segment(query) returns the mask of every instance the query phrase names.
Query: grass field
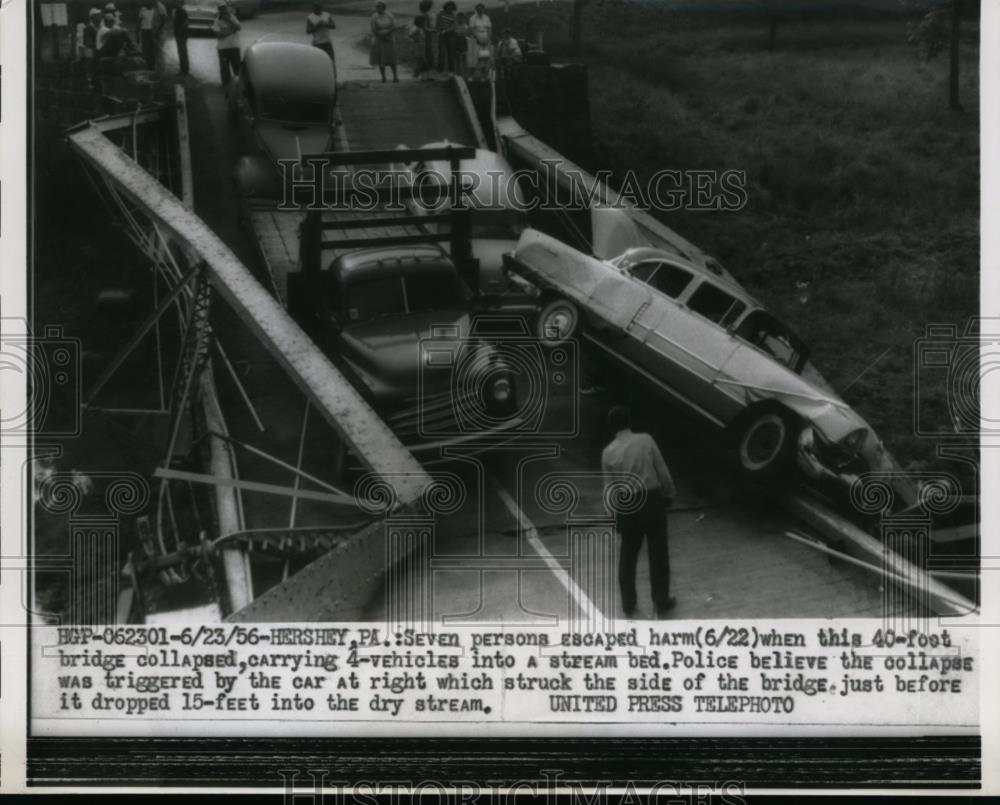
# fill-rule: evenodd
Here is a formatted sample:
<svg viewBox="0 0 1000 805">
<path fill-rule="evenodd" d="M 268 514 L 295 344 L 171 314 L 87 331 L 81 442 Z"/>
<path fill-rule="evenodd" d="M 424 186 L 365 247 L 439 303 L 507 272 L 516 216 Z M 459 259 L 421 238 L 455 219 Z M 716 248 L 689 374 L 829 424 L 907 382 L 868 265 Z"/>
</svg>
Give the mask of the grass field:
<svg viewBox="0 0 1000 805">
<path fill-rule="evenodd" d="M 843 396 L 871 422 L 903 465 L 913 470 L 937 464 L 935 442 L 913 435 L 913 344 L 931 322 L 964 323 L 978 312 L 979 246 L 978 24 L 975 18 L 963 21 L 961 93 L 965 114 L 948 111 L 946 55 L 924 63 L 907 39 L 908 19 L 825 17 L 784 21 L 778 26 L 775 47 L 769 49 L 767 21 L 750 15 L 684 14 L 652 5 L 592 3 L 584 8 L 582 61 L 588 62 L 596 167 L 648 175 L 661 168 L 745 170 L 750 200 L 740 212 L 673 212 L 659 216 L 679 232 L 722 261 L 749 290 L 791 323 L 812 347 L 814 362 Z M 494 11 L 495 25 L 511 27 L 520 37 L 543 33 L 545 48 L 557 59 L 569 53 L 570 4 L 548 3 Z M 942 383 L 923 398 L 947 422 L 947 392 Z"/>
</svg>

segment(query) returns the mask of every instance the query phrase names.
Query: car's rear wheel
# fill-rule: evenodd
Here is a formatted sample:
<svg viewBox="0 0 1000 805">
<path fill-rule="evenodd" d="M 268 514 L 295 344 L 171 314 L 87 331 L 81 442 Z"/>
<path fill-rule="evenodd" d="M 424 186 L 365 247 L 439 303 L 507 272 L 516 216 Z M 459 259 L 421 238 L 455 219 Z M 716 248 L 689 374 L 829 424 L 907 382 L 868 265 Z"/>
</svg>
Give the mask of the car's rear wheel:
<svg viewBox="0 0 1000 805">
<path fill-rule="evenodd" d="M 555 297 L 548 301 L 543 307 L 538 316 L 536 327 L 536 336 L 543 345 L 554 347 L 560 345 L 573 338 L 579 329 L 580 321 L 579 311 L 575 304 L 563 297 Z"/>
<path fill-rule="evenodd" d="M 766 405 L 749 409 L 734 423 L 735 451 L 740 470 L 749 477 L 771 477 L 786 470 L 792 458 L 797 438 L 797 420 L 790 412 L 777 405 Z"/>
</svg>

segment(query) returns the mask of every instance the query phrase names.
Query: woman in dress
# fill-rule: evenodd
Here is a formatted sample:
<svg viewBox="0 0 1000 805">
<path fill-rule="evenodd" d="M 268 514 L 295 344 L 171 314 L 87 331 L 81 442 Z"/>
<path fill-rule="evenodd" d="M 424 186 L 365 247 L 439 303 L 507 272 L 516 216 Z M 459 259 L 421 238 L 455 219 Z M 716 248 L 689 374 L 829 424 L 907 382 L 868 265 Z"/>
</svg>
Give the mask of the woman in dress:
<svg viewBox="0 0 1000 805">
<path fill-rule="evenodd" d="M 393 75 L 393 81 L 398 83 L 397 64 L 394 36 L 396 24 L 393 15 L 387 11 L 386 3 L 380 0 L 376 4 L 375 11 L 371 19 L 371 30 L 373 35 L 372 46 L 370 54 L 370 65 L 379 67 L 382 82 L 386 81 L 386 67 L 390 67 Z"/>
</svg>

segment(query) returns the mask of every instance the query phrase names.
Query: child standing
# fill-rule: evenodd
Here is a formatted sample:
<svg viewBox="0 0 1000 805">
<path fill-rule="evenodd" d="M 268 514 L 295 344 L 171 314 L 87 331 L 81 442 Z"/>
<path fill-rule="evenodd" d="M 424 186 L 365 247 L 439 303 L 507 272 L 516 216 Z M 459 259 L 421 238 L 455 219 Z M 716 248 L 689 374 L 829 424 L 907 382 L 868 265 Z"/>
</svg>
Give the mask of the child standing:
<svg viewBox="0 0 1000 805">
<path fill-rule="evenodd" d="M 413 25 L 409 32 L 409 37 L 413 43 L 414 55 L 414 77 L 420 80 L 430 80 L 430 65 L 427 55 L 427 43 L 429 34 L 426 28 L 427 24 L 427 16 L 419 15 L 414 18 Z"/>
</svg>

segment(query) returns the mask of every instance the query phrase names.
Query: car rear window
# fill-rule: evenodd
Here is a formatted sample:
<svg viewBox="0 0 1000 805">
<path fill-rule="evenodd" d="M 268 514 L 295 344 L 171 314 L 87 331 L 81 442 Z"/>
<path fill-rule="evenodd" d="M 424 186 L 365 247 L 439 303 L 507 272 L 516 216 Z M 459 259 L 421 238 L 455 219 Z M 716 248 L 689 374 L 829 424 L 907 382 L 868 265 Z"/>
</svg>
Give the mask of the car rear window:
<svg viewBox="0 0 1000 805">
<path fill-rule="evenodd" d="M 438 271 L 404 276 L 397 275 L 375 279 L 362 280 L 352 284 L 349 289 L 347 303 L 347 317 L 350 323 L 359 323 L 383 317 L 433 310 L 460 310 L 466 307 L 466 296 L 464 287 L 455 275 Z"/>
<path fill-rule="evenodd" d="M 325 124 L 330 118 L 330 106 L 324 103 L 301 101 L 278 97 L 273 97 L 261 102 L 261 116 L 267 119 L 293 123 L 312 124 Z"/>
<path fill-rule="evenodd" d="M 704 282 L 692 295 L 688 302 L 688 307 L 693 311 L 722 326 L 727 326 L 736 320 L 746 310 L 746 304 L 708 282 Z"/>
</svg>

